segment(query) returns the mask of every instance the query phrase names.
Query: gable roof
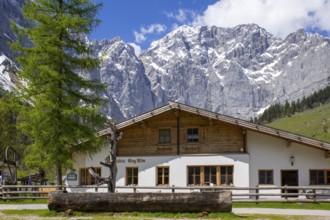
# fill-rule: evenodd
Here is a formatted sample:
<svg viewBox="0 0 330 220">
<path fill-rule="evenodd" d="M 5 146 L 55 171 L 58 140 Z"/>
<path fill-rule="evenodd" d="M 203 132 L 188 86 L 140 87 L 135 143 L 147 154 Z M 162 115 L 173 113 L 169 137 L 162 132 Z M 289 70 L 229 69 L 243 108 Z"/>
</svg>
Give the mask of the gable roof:
<svg viewBox="0 0 330 220">
<path fill-rule="evenodd" d="M 140 123 L 155 116 L 160 114 L 174 109 L 192 113 L 201 116 L 239 126 L 245 128 L 245 129 L 277 137 L 284 139 L 290 142 L 294 142 L 304 144 L 316 148 L 324 150 L 330 153 L 330 143 L 324 142 L 314 139 L 281 130 L 262 125 L 257 124 L 240 119 L 228 116 L 213 112 L 198 108 L 175 102 L 169 101 L 167 105 L 153 110 L 127 120 L 116 125 L 116 128 L 119 130 L 137 123 Z M 108 128 L 98 132 L 98 135 L 101 136 L 106 135 L 110 133 L 110 128 Z"/>
</svg>

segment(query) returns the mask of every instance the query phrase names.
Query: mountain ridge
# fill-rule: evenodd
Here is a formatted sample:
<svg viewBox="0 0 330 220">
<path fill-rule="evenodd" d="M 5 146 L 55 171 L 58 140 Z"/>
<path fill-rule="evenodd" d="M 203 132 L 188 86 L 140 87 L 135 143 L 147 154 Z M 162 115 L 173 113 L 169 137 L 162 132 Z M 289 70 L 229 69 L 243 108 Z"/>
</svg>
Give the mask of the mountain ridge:
<svg viewBox="0 0 330 220">
<path fill-rule="evenodd" d="M 278 38 L 255 24 L 243 24 L 231 28 L 196 26 L 182 26 L 158 40 L 151 43 L 150 47 L 139 56 L 135 54 L 133 47 L 118 37 L 99 41 L 86 39 L 86 43 L 93 47 L 96 56 L 102 60 L 100 67 L 88 73 L 84 72 L 78 73 L 87 78 L 99 80 L 108 86 L 103 95 L 111 103 L 102 110 L 106 115 L 120 121 L 130 118 L 166 104 L 169 100 L 244 119 L 250 119 L 261 113 L 274 103 L 297 100 L 329 85 L 330 81 L 330 64 L 327 59 L 330 55 L 330 41 L 317 34 L 310 34 L 301 29 L 288 35 L 285 39 Z M 3 58 L 0 64 L 0 86 L 8 90 L 13 87 L 16 80 L 7 64 L 15 66 L 11 56 L 4 55 L 12 53 L 0 47 L 0 54 Z M 0 33 L 1 37 L 9 31 L 8 26 L 5 31 Z M 18 23 L 25 24 L 20 19 Z M 14 16 L 20 18 L 19 14 Z"/>
</svg>

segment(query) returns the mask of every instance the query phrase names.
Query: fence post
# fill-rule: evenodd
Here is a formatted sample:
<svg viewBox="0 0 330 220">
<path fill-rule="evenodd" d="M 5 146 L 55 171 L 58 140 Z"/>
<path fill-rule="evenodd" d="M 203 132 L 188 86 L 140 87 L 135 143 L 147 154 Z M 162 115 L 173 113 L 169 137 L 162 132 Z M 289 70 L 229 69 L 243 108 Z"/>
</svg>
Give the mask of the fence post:
<svg viewBox="0 0 330 220">
<path fill-rule="evenodd" d="M 136 188 L 137 187 L 133 186 L 133 192 L 136 193 Z"/>
<path fill-rule="evenodd" d="M 6 197 L 5 192 L 6 194 L 6 190 L 2 185 L 1 189 L 2 187 L 2 198 L 5 202 L 6 201 Z"/>
<path fill-rule="evenodd" d="M 259 198 L 259 197 L 258 193 L 259 195 L 259 187 L 260 186 L 256 185 L 256 191 L 255 189 L 256 196 L 256 200 L 257 200 L 256 204 L 260 203 L 258 202 Z"/>
<path fill-rule="evenodd" d="M 96 186 L 95 188 L 95 192 L 98 192 L 98 187 Z"/>
<path fill-rule="evenodd" d="M 0 184 L 0 191 L 2 195 L 2 200 L 4 200 L 4 196 L 2 184 Z"/>
<path fill-rule="evenodd" d="M 288 192 L 287 185 L 284 185 L 285 189 L 284 190 L 285 196 L 284 196 L 287 201 L 288 199 L 288 195 L 287 194 Z"/>
<path fill-rule="evenodd" d="M 175 191 L 174 187 L 176 186 L 174 185 L 172 185 L 172 193 L 176 192 Z"/>
<path fill-rule="evenodd" d="M 311 190 L 313 191 L 313 200 L 315 204 L 316 202 L 316 190 L 315 189 Z"/>
</svg>

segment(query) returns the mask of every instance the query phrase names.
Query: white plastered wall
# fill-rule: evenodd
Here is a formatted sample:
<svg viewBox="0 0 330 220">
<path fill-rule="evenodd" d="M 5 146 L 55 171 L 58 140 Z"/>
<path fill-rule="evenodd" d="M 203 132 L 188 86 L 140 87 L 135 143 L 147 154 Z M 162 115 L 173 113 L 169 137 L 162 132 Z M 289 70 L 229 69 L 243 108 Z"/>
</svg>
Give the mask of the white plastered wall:
<svg viewBox="0 0 330 220">
<path fill-rule="evenodd" d="M 118 162 L 117 165 L 118 169 L 117 180 L 117 186 L 125 186 L 126 167 L 138 167 L 139 174 L 138 179 L 138 186 L 147 186 L 156 187 L 156 166 L 166 166 L 170 167 L 170 185 L 186 187 L 187 185 L 187 166 L 210 165 L 234 165 L 234 186 L 249 186 L 249 154 L 239 153 L 240 154 L 204 155 L 183 155 L 163 156 L 117 157 Z M 101 151 L 97 153 L 91 158 L 81 155 L 76 155 L 75 160 L 74 167 L 78 176 L 77 181 L 67 181 L 67 185 L 79 185 L 79 168 L 84 168 L 92 166 L 95 167 L 101 167 L 101 174 L 105 177 L 109 175 L 109 168 L 100 165 L 99 162 L 104 160 L 108 153 L 108 147 L 104 147 Z M 94 189 L 89 190 L 94 192 Z"/>
<path fill-rule="evenodd" d="M 286 140 L 250 131 L 247 134 L 247 150 L 250 155 L 250 165 L 249 169 L 250 175 L 250 186 L 253 187 L 258 185 L 258 169 L 268 169 L 273 170 L 274 186 L 281 186 L 281 170 L 298 170 L 298 182 L 299 186 L 309 186 L 309 169 L 330 169 L 330 158 L 325 158 L 325 154 L 323 150 L 316 149 L 305 145 L 294 143 L 289 144 Z M 293 166 L 291 164 L 290 159 L 291 155 L 295 158 Z M 270 185 L 262 185 L 259 187 L 266 187 Z M 271 192 L 268 189 L 267 192 Z M 278 192 L 277 190 L 272 192 Z"/>
</svg>

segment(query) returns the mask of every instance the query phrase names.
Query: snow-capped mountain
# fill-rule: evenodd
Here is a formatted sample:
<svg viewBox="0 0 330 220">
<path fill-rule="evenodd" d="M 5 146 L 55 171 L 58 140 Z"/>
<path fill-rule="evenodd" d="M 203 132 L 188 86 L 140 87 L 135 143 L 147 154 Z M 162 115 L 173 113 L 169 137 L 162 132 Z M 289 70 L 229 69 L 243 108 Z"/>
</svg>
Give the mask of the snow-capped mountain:
<svg viewBox="0 0 330 220">
<path fill-rule="evenodd" d="M 328 59 L 330 55 L 330 42 L 317 34 L 308 34 L 301 30 L 291 34 L 284 40 L 276 37 L 253 23 L 232 28 L 182 26 L 161 39 L 152 43 L 149 49 L 142 53 L 139 58 L 133 53 L 133 49 L 118 38 L 111 41 L 93 42 L 100 57 L 104 56 L 104 62 L 99 73 L 101 81 L 109 85 L 107 96 L 113 98 L 117 109 L 121 110 L 123 117 L 130 117 L 165 104 L 169 100 L 181 102 L 190 105 L 241 118 L 248 119 L 257 115 L 271 104 L 277 102 L 291 101 L 306 96 L 328 85 L 330 81 L 330 63 Z"/>
<path fill-rule="evenodd" d="M 110 105 L 105 110 L 106 114 L 116 118 L 116 120 L 121 121 L 127 118 L 130 118 L 136 115 L 154 108 L 154 95 L 151 89 L 150 81 L 145 74 L 144 65 L 140 59 L 135 54 L 133 47 L 125 43 L 118 38 L 110 40 L 96 41 L 92 42 L 96 54 L 102 61 L 100 68 L 92 73 L 91 73 L 89 77 L 95 79 L 99 79 L 102 83 L 106 83 L 108 86 L 104 95 L 110 100 Z"/>
<path fill-rule="evenodd" d="M 11 91 L 13 87 L 14 88 L 15 88 L 19 82 L 18 78 L 16 74 L 17 68 L 16 64 L 7 57 L 4 55 L 0 55 L 0 87 L 6 91 Z"/>
<path fill-rule="evenodd" d="M 23 18 L 21 10 L 24 0 L 1 0 L 0 3 L 0 87 L 8 91 L 15 87 L 18 82 L 16 74 L 17 65 L 12 61 L 12 52 L 10 48 L 9 43 L 15 41 L 16 38 L 10 27 L 10 23 L 11 21 L 23 27 L 27 25 Z"/>
<path fill-rule="evenodd" d="M 168 100 L 178 101 L 186 104 L 245 119 L 249 119 L 259 114 L 271 104 L 278 102 L 297 100 L 329 85 L 330 81 L 330 41 L 317 34 L 310 34 L 300 30 L 291 34 L 285 39 L 278 38 L 269 33 L 264 29 L 254 24 L 247 24 L 230 28 L 181 26 L 158 41 L 154 41 L 146 51 L 137 57 L 132 47 L 119 38 L 109 40 L 95 41 L 85 40 L 95 49 L 95 55 L 103 59 L 100 68 L 88 73 L 80 73 L 89 78 L 98 79 L 103 83 L 107 83 L 108 87 L 103 96 L 108 98 L 110 103 L 103 111 L 109 116 L 121 121 L 166 104 Z M 0 86 L 8 90 L 14 85 L 17 79 L 14 73 L 16 66 L 12 61 L 11 52 L 6 42 L 15 38 L 9 27 L 10 18 L 19 25 L 24 26 L 20 10 L 23 0 L 2 0 L 0 6 Z"/>
</svg>

